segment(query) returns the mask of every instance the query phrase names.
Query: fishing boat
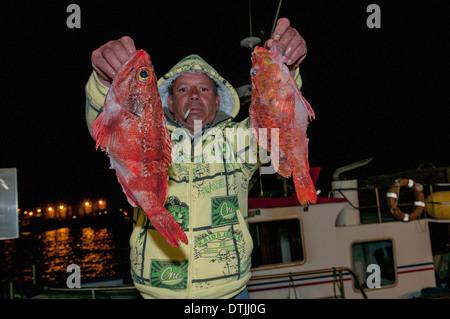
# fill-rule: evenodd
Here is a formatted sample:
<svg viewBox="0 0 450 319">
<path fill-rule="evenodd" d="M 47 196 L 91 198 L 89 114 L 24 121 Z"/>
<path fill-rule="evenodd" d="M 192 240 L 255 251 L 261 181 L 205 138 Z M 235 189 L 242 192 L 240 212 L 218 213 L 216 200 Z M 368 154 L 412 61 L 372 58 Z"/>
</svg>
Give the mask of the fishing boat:
<svg viewBox="0 0 450 319">
<path fill-rule="evenodd" d="M 420 194 L 426 193 L 426 203 L 415 200 L 410 208 L 413 213 L 406 213 L 410 204 L 403 202 L 414 192 L 407 186 L 397 190 L 398 210 L 405 212 L 401 220 L 387 204 L 392 193 L 392 187 L 386 187 L 380 182 L 358 188 L 358 179 L 340 180 L 339 175 L 344 172 L 367 164 L 371 159 L 348 165 L 336 170 L 328 197 L 318 197 L 317 203 L 301 207 L 295 195 L 287 198 L 250 198 L 248 223 L 254 242 L 252 277 L 247 285 L 251 298 L 285 299 L 290 298 L 347 298 L 351 299 L 368 298 L 421 298 L 432 293 L 450 294 L 450 287 L 448 271 L 450 251 L 450 202 L 448 178 L 433 184 L 421 184 L 416 179 L 417 187 L 423 186 Z M 312 168 L 310 173 L 315 183 L 321 168 Z M 405 178 L 403 173 L 398 175 L 412 186 L 414 180 Z M 373 198 L 374 204 L 366 203 L 366 197 Z M 428 174 L 435 176 L 430 180 L 436 181 L 436 174 Z M 421 214 L 412 215 L 417 209 Z M 391 186 L 399 182 L 393 179 Z M 448 169 L 442 168 L 445 176 Z"/>
<path fill-rule="evenodd" d="M 248 222 L 254 245 L 252 256 L 252 276 L 247 286 L 251 299 L 285 299 L 289 298 L 314 299 L 322 298 L 371 299 L 422 298 L 432 296 L 450 297 L 449 267 L 450 263 L 450 167 L 422 169 L 366 178 L 350 179 L 341 178 L 345 172 L 367 164 L 366 160 L 339 168 L 335 171 L 328 196 L 319 195 L 316 203 L 304 206 L 300 205 L 295 195 L 284 197 L 250 197 L 248 202 L 249 212 Z M 82 283 L 81 289 L 60 288 L 54 287 L 34 298 L 141 298 L 132 284 L 116 278 L 105 278 Z M 404 215 L 397 216 L 391 206 L 392 193 L 397 193 L 396 206 Z M 310 174 L 315 185 L 320 174 L 321 168 L 312 168 Z M 406 180 L 405 186 L 396 188 L 400 180 Z M 279 179 L 282 183 L 286 183 L 286 179 Z M 261 189 L 261 195 L 268 196 Z M 419 187 L 420 193 L 413 190 Z"/>
</svg>

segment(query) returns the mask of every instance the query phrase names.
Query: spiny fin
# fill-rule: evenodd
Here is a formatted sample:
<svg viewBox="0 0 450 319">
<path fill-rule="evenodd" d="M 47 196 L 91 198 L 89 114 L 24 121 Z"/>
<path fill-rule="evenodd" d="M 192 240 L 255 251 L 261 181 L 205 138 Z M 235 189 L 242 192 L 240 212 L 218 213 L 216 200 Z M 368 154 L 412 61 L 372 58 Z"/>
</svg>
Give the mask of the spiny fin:
<svg viewBox="0 0 450 319">
<path fill-rule="evenodd" d="M 311 106 L 307 100 L 304 97 L 298 89 L 297 93 L 297 97 L 301 98 L 300 99 L 300 101 L 304 106 L 307 111 L 310 120 L 311 119 L 315 119 L 315 114 Z"/>
<path fill-rule="evenodd" d="M 114 127 L 114 122 L 110 120 L 110 116 L 104 110 L 97 118 L 92 125 L 93 136 L 96 141 L 96 145 L 95 148 L 98 149 L 99 147 L 103 150 L 110 147 L 115 145 L 120 139 L 121 131 L 120 127 Z"/>
<path fill-rule="evenodd" d="M 172 164 L 172 147 L 173 143 L 169 134 L 166 128 L 165 119 L 164 113 L 162 113 L 163 129 L 164 133 L 163 138 L 164 142 L 163 149 L 164 159 L 163 164 L 166 169 Z"/>
<path fill-rule="evenodd" d="M 103 112 L 95 119 L 95 120 L 92 125 L 93 136 L 96 142 L 96 144 L 95 148 L 98 149 L 98 147 L 104 148 L 102 146 L 105 133 L 105 126 L 104 122 L 105 120 L 105 116 Z"/>
</svg>

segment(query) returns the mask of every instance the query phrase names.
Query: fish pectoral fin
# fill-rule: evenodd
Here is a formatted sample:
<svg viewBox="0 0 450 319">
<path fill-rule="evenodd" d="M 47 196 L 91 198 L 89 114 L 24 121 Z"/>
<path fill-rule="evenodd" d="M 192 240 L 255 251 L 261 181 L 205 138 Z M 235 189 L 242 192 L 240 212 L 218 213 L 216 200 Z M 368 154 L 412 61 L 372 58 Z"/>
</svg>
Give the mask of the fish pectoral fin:
<svg viewBox="0 0 450 319">
<path fill-rule="evenodd" d="M 93 122 L 92 127 L 94 139 L 96 140 L 96 150 L 100 147 L 103 151 L 104 149 L 113 147 L 121 138 L 121 131 L 120 127 L 112 127 L 111 123 L 105 111 L 104 113 L 103 111 L 97 119 Z"/>
<path fill-rule="evenodd" d="M 102 147 L 105 130 L 104 131 L 105 122 L 104 124 L 105 118 L 105 117 L 104 113 L 101 113 L 95 120 L 92 125 L 93 136 L 96 142 L 96 144 L 95 148 L 98 149 L 98 147 Z"/>
</svg>

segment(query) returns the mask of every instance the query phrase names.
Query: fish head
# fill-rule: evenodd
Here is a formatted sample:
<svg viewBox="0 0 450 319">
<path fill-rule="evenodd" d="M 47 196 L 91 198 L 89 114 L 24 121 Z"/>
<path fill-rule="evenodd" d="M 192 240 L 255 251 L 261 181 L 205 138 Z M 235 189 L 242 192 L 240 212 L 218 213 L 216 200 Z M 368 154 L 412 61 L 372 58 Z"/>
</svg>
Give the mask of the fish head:
<svg viewBox="0 0 450 319">
<path fill-rule="evenodd" d="M 253 86 L 252 90 L 254 89 L 259 90 L 261 94 L 267 97 L 276 93 L 278 89 L 288 81 L 290 77 L 290 73 L 288 67 L 283 62 L 283 57 L 280 49 L 278 45 L 278 41 L 275 41 L 271 49 L 267 49 L 262 47 L 255 47 L 252 56 L 252 67 L 250 71 L 250 75 L 252 80 Z"/>
<path fill-rule="evenodd" d="M 260 91 L 256 93 L 270 101 L 271 96 L 275 95 L 279 87 L 280 87 L 288 81 L 289 77 L 289 71 L 283 62 L 281 53 L 278 47 L 278 43 L 276 41 L 270 50 L 259 46 L 255 47 L 252 56 L 252 67 L 250 73 L 253 85 L 252 90 Z"/>
<path fill-rule="evenodd" d="M 252 56 L 252 67 L 251 72 L 252 81 L 257 82 L 264 82 L 269 79 L 274 75 L 277 76 L 277 71 L 274 65 L 274 59 L 276 56 L 276 52 L 273 50 L 269 50 L 262 47 L 257 46 L 254 50 Z"/>
<path fill-rule="evenodd" d="M 121 68 L 112 84 L 111 89 L 113 90 L 114 98 L 118 104 L 122 106 L 132 114 L 139 117 L 143 117 L 144 111 L 153 104 L 151 102 L 159 99 L 159 94 L 157 88 L 157 80 L 150 57 L 145 50 L 137 50 Z"/>
</svg>

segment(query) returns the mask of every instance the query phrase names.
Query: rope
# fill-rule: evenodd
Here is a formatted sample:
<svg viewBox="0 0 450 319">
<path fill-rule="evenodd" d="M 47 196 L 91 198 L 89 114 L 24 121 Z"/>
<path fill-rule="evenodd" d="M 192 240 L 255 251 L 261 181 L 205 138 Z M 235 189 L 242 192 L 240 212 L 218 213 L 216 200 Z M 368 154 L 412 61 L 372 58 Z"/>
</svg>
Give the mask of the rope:
<svg viewBox="0 0 450 319">
<path fill-rule="evenodd" d="M 292 286 L 294 292 L 295 298 L 296 299 L 298 299 L 298 296 L 297 296 L 294 282 L 292 274 L 292 272 L 290 272 L 289 275 L 289 287 L 291 287 Z M 290 290 L 292 289 L 289 288 L 289 292 L 288 299 L 290 299 L 290 294 L 291 294 Z"/>
<path fill-rule="evenodd" d="M 249 0 L 249 21 L 250 33 L 250 37 L 252 37 L 252 21 L 251 6 L 251 0 Z"/>
</svg>

